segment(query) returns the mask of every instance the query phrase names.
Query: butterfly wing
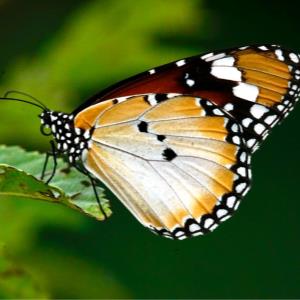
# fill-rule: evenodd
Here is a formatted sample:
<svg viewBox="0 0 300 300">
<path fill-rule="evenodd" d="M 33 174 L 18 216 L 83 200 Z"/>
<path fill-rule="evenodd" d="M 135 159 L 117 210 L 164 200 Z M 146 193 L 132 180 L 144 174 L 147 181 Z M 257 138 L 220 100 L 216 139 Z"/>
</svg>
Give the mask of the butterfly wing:
<svg viewBox="0 0 300 300">
<path fill-rule="evenodd" d="M 230 217 L 237 208 L 241 198 L 249 190 L 250 180 L 250 156 L 243 142 L 241 126 L 229 115 L 212 102 L 191 96 L 151 95 L 132 97 L 128 99 L 117 99 L 104 101 L 91 106 L 77 115 L 75 119 L 75 127 L 94 128 L 90 148 L 83 162 L 87 170 L 109 187 L 138 220 L 145 226 L 157 233 L 170 238 L 181 239 L 191 236 L 204 234 L 215 229 L 219 223 Z"/>
<path fill-rule="evenodd" d="M 248 147 L 253 151 L 257 148 L 260 142 L 265 139 L 271 129 L 292 110 L 299 96 L 299 86 L 300 72 L 299 55 L 275 45 L 250 46 L 225 50 L 187 58 L 152 69 L 111 86 L 93 97 L 76 110 L 76 113 L 89 106 L 105 100 L 139 94 L 158 93 L 169 93 L 188 94 L 209 99 L 228 112 L 241 123 L 244 128 L 245 137 Z"/>
</svg>

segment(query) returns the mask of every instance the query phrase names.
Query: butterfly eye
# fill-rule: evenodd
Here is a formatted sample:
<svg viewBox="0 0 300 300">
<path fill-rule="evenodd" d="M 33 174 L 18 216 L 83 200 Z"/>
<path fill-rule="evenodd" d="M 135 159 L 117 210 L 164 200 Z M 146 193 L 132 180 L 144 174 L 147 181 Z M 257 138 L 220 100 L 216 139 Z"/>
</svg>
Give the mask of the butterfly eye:
<svg viewBox="0 0 300 300">
<path fill-rule="evenodd" d="M 41 133 L 46 136 L 50 136 L 52 134 L 51 129 L 48 124 L 41 124 L 40 129 Z"/>
</svg>

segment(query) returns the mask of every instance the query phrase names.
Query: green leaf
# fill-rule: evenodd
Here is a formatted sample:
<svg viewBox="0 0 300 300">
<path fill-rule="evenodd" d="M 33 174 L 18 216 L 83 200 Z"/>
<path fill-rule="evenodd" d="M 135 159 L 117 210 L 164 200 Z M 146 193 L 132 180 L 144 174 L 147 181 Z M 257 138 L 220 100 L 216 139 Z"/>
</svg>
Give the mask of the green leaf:
<svg viewBox="0 0 300 300">
<path fill-rule="evenodd" d="M 49 299 L 49 296 L 42 286 L 21 266 L 14 262 L 12 258 L 8 256 L 3 246 L 0 245 L 0 299 L 12 299 L 10 298 L 18 299 L 30 298 L 31 299 Z"/>
<path fill-rule="evenodd" d="M 62 159 L 58 159 L 58 166 L 55 176 L 49 185 L 39 179 L 45 159 L 45 156 L 37 152 L 27 152 L 20 148 L 15 146 L 10 147 L 0 146 L 0 199 L 10 198 L 19 199 L 23 198 L 27 199 L 40 200 L 62 204 L 86 214 L 99 220 L 104 220 L 105 218 L 98 204 L 92 187 L 88 179 L 74 168 L 70 168 Z M 104 188 L 97 187 L 101 205 L 106 215 L 110 217 L 111 213 L 108 200 L 104 198 Z M 52 167 L 50 162 L 46 172 L 46 179 L 51 173 Z"/>
</svg>

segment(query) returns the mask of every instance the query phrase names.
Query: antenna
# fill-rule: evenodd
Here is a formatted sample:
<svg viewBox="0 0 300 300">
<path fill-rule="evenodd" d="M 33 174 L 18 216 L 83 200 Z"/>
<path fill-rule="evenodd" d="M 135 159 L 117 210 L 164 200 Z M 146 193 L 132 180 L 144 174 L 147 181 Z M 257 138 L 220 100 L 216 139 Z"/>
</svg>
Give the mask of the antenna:
<svg viewBox="0 0 300 300">
<path fill-rule="evenodd" d="M 21 99 L 6 97 L 0 97 L 0 101 L 1 100 L 16 101 L 25 103 L 30 104 L 34 106 L 38 107 L 43 110 L 49 110 L 45 107 L 47 106 L 43 106 L 36 103 Z"/>
<path fill-rule="evenodd" d="M 38 104 L 42 106 L 45 110 L 49 110 L 41 101 L 27 93 L 15 90 L 11 90 L 7 91 L 4 95 L 3 98 L 7 99 L 11 97 L 8 97 L 9 94 L 17 94 L 25 96 L 33 100 Z M 28 102 L 27 100 L 27 103 L 35 104 L 32 102 Z M 13 99 L 15 98 L 10 98 Z"/>
</svg>

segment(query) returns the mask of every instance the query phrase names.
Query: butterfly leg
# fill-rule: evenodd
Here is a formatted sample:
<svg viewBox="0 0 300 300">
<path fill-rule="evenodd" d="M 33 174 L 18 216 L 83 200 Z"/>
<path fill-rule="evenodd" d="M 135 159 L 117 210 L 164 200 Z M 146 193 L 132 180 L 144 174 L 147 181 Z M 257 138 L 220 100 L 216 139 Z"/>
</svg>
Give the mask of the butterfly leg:
<svg viewBox="0 0 300 300">
<path fill-rule="evenodd" d="M 49 184 L 49 183 L 53 178 L 56 172 L 57 167 L 57 163 L 56 152 L 55 146 L 53 141 L 50 141 L 51 147 L 51 151 L 46 153 L 46 156 L 44 164 L 41 175 L 40 179 L 43 180 L 45 176 L 47 166 L 49 161 L 49 157 L 52 156 L 53 158 L 53 164 L 54 164 L 51 175 L 50 176 L 47 180 L 46 183 Z"/>
<path fill-rule="evenodd" d="M 100 201 L 100 199 L 96 188 L 97 184 L 96 180 L 93 178 L 85 167 L 79 165 L 73 164 L 72 166 L 76 168 L 78 171 L 82 173 L 88 177 L 92 186 L 96 199 L 97 202 L 100 210 L 103 215 L 105 220 L 108 218 L 107 214 L 106 214 L 102 205 Z"/>
<path fill-rule="evenodd" d="M 51 155 L 52 154 L 48 152 L 47 151 L 46 156 L 43 166 L 42 172 L 40 178 L 40 180 L 43 180 L 45 176 L 46 168 L 48 164 L 49 158 Z"/>
<path fill-rule="evenodd" d="M 108 217 L 105 212 L 101 203 L 99 197 L 96 187 L 96 183 L 95 179 L 94 179 L 88 174 L 86 175 L 89 177 L 96 199 L 97 202 L 100 210 L 103 215 L 105 220 L 108 218 Z"/>
</svg>

